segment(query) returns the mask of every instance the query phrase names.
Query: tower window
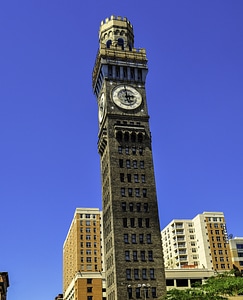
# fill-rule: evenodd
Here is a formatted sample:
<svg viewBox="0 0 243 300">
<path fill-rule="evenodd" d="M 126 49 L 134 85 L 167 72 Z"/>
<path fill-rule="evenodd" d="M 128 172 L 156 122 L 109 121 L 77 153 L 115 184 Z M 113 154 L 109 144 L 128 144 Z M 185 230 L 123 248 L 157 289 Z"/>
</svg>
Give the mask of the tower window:
<svg viewBox="0 0 243 300">
<path fill-rule="evenodd" d="M 145 221 L 146 228 L 149 228 L 150 226 L 150 219 L 148 218 L 146 218 Z"/>
<path fill-rule="evenodd" d="M 147 197 L 147 189 L 144 188 L 143 191 L 143 197 Z"/>
<path fill-rule="evenodd" d="M 123 227 L 126 228 L 127 228 L 127 218 L 123 218 Z"/>
<path fill-rule="evenodd" d="M 126 261 L 130 261 L 130 251 L 125 251 L 125 259 Z"/>
<path fill-rule="evenodd" d="M 122 141 L 122 132 L 120 131 L 119 130 L 116 134 L 116 138 L 118 141 Z"/>
<path fill-rule="evenodd" d="M 135 193 L 136 197 L 140 197 L 140 189 L 139 188 L 135 188 Z"/>
<path fill-rule="evenodd" d="M 134 174 L 134 182 L 137 183 L 139 182 L 138 178 L 138 174 Z"/>
<path fill-rule="evenodd" d="M 137 209 L 137 212 L 140 212 L 141 210 L 141 203 L 137 203 L 136 205 Z"/>
<path fill-rule="evenodd" d="M 133 229 L 135 226 L 135 219 L 133 218 L 130 219 L 130 224 Z"/>
<path fill-rule="evenodd" d="M 120 76 L 120 67 L 118 66 L 116 66 L 116 77 L 119 78 Z"/>
<path fill-rule="evenodd" d="M 122 211 L 124 211 L 125 213 L 126 209 L 126 202 L 122 202 Z"/>
<path fill-rule="evenodd" d="M 128 193 L 129 197 L 132 197 L 133 193 L 133 189 L 132 188 L 128 188 Z"/>
<path fill-rule="evenodd" d="M 118 153 L 121 154 L 122 154 L 122 146 L 118 146 Z"/>
<path fill-rule="evenodd" d="M 131 213 L 133 210 L 133 203 L 129 203 L 129 209 Z"/>
<path fill-rule="evenodd" d="M 136 153 L 136 147 L 134 145 L 132 148 L 132 154 L 135 155 Z"/>
<path fill-rule="evenodd" d="M 142 174 L 141 177 L 142 183 L 145 183 L 145 174 Z"/>
<path fill-rule="evenodd" d="M 125 152 L 128 156 L 129 152 L 129 148 L 130 147 L 126 146 L 125 151 Z"/>
<path fill-rule="evenodd" d="M 121 196 L 124 197 L 125 195 L 125 188 L 121 188 Z"/>
<path fill-rule="evenodd" d="M 147 243 L 150 244 L 152 243 L 151 236 L 151 234 L 147 234 Z"/>
<path fill-rule="evenodd" d="M 127 280 L 131 280 L 131 269 L 126 269 L 126 276 Z"/>
<path fill-rule="evenodd" d="M 124 173 L 120 173 L 120 181 L 123 182 L 124 182 Z"/>
<path fill-rule="evenodd" d="M 133 132 L 131 135 L 131 140 L 132 142 L 136 142 L 136 134 Z"/>
<path fill-rule="evenodd" d="M 141 260 L 141 261 L 145 261 L 145 251 L 143 249 L 141 252 L 140 250 Z"/>
<path fill-rule="evenodd" d="M 137 255 L 137 251 L 135 251 L 137 250 L 133 251 L 133 261 L 137 261 L 138 259 Z"/>
<path fill-rule="evenodd" d="M 131 166 L 130 160 L 126 160 L 126 167 L 128 168 L 132 167 Z"/>
<path fill-rule="evenodd" d="M 144 267 L 144 269 L 142 269 L 142 279 L 147 279 L 147 271 Z"/>
<path fill-rule="evenodd" d="M 137 280 L 139 279 L 139 269 L 134 269 L 134 279 Z M 137 290 L 139 290 L 139 294 L 138 297 L 136 292 L 136 297 L 139 298 L 140 298 L 140 289 Z"/>
<path fill-rule="evenodd" d="M 139 133 L 138 136 L 138 142 L 142 143 L 141 142 L 143 141 L 143 137 L 142 133 Z"/>
<path fill-rule="evenodd" d="M 111 77 L 112 77 L 112 66 L 110 64 L 108 67 L 108 76 Z"/>
<path fill-rule="evenodd" d="M 148 257 L 149 261 L 153 261 L 153 252 L 154 251 L 150 250 L 148 252 Z"/>
<path fill-rule="evenodd" d="M 144 167 L 144 161 L 140 161 L 140 168 L 143 169 Z"/>
<path fill-rule="evenodd" d="M 119 167 L 122 168 L 123 168 L 123 159 L 119 159 Z"/>
<path fill-rule="evenodd" d="M 140 146 L 139 150 L 139 154 L 142 155 L 143 154 L 143 150 Z"/>
<path fill-rule="evenodd" d="M 155 275 L 154 270 L 152 267 L 150 270 L 150 279 L 155 279 Z"/>
<path fill-rule="evenodd" d="M 137 160 L 134 160 L 133 163 L 133 168 L 137 168 Z"/>
<path fill-rule="evenodd" d="M 138 218 L 138 227 L 141 228 L 142 228 L 142 218 Z"/>
<path fill-rule="evenodd" d="M 149 211 L 148 204 L 149 203 L 144 203 L 144 211 L 147 212 Z"/>
<path fill-rule="evenodd" d="M 118 43 L 118 47 L 119 45 L 122 49 L 123 51 L 124 49 L 124 40 L 122 38 L 118 38 L 117 45 Z"/>
<path fill-rule="evenodd" d="M 127 78 L 127 67 L 123 67 L 123 77 L 126 78 Z"/>
<path fill-rule="evenodd" d="M 156 288 L 157 287 L 152 287 L 151 292 L 152 290 L 152 297 L 155 298 L 157 297 Z"/>
<path fill-rule="evenodd" d="M 131 174 L 127 174 L 127 181 L 130 182 L 131 182 Z"/>
<path fill-rule="evenodd" d="M 144 240 L 144 234 L 139 234 L 139 243 L 143 244 Z"/>
<path fill-rule="evenodd" d="M 127 141 L 129 141 L 129 133 L 127 132 L 125 132 L 124 136 L 124 140 Z"/>
<path fill-rule="evenodd" d="M 112 41 L 110 40 L 109 39 L 106 43 L 106 47 L 109 48 L 110 48 L 111 44 L 112 46 Z"/>
<path fill-rule="evenodd" d="M 129 243 L 128 238 L 128 234 L 124 234 L 124 243 Z"/>
<path fill-rule="evenodd" d="M 135 244 L 136 242 L 136 234 L 132 234 L 132 243 Z"/>
</svg>

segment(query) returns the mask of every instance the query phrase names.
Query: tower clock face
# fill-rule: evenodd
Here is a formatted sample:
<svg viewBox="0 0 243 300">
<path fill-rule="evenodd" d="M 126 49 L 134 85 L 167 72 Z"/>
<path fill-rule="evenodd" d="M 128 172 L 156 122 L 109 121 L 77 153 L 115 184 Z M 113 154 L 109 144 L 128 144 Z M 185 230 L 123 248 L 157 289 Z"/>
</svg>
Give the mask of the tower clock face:
<svg viewBox="0 0 243 300">
<path fill-rule="evenodd" d="M 102 120 L 104 115 L 105 103 L 105 97 L 104 93 L 102 93 L 100 98 L 99 105 L 99 113 L 98 115 L 99 119 L 100 124 Z"/>
<path fill-rule="evenodd" d="M 115 87 L 112 92 L 112 98 L 115 104 L 121 108 L 130 110 L 135 109 L 141 105 L 142 101 L 142 97 L 140 93 L 134 88 L 130 86 L 126 85 L 120 85 L 116 87 Z"/>
</svg>

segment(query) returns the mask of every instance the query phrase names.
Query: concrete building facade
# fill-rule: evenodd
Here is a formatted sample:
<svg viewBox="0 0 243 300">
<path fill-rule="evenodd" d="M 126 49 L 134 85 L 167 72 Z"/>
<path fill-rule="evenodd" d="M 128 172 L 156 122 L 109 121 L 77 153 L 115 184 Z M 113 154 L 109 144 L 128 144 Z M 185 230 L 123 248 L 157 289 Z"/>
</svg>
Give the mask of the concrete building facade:
<svg viewBox="0 0 243 300">
<path fill-rule="evenodd" d="M 199 268 L 217 271 L 229 271 L 233 268 L 231 257 L 229 244 L 224 215 L 222 212 L 205 212 L 202 214 L 198 214 L 195 218 L 186 220 L 173 220 L 161 231 L 165 263 L 165 267 L 169 269 L 190 268 Z"/>
</svg>

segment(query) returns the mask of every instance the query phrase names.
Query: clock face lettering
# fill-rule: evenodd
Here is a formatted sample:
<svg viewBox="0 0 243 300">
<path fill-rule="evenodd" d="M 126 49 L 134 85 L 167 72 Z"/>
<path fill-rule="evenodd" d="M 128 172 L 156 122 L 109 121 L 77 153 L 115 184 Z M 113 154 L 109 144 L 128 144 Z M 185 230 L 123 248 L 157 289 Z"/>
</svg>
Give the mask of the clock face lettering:
<svg viewBox="0 0 243 300">
<path fill-rule="evenodd" d="M 112 97 L 115 104 L 121 108 L 130 110 L 139 107 L 142 102 L 142 97 L 140 93 L 134 88 L 130 86 L 126 85 L 120 85 L 116 87 L 115 87 L 112 92 Z"/>
<path fill-rule="evenodd" d="M 103 92 L 100 98 L 99 105 L 99 111 L 98 118 L 99 116 L 99 121 L 101 124 L 104 115 L 105 101 L 105 96 Z"/>
</svg>

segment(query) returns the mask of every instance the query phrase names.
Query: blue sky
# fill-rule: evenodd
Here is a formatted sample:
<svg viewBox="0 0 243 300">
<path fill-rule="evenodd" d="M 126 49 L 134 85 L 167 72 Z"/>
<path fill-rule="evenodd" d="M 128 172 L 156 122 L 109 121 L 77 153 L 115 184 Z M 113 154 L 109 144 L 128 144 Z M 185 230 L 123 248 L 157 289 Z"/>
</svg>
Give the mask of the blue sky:
<svg viewBox="0 0 243 300">
<path fill-rule="evenodd" d="M 10 279 L 8 300 L 36 299 L 52 299 L 62 291 L 62 246 L 76 207 L 101 207 L 100 165 L 97 150 L 98 116 L 96 100 L 91 89 L 91 75 L 98 47 L 98 32 L 101 20 L 112 15 L 128 17 L 134 27 L 136 48 L 146 48 L 149 61 L 149 73 L 147 79 L 147 97 L 149 109 L 161 227 L 165 226 L 174 218 L 191 218 L 204 211 L 223 211 L 226 217 L 228 232 L 236 236 L 243 236 L 242 216 L 243 200 L 243 19 L 243 1 L 207 0 L 102 1 L 94 0 L 84 1 L 44 0 L 0 1 L 0 205 L 1 234 L 0 245 L 0 271 L 8 271 Z"/>
</svg>

